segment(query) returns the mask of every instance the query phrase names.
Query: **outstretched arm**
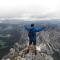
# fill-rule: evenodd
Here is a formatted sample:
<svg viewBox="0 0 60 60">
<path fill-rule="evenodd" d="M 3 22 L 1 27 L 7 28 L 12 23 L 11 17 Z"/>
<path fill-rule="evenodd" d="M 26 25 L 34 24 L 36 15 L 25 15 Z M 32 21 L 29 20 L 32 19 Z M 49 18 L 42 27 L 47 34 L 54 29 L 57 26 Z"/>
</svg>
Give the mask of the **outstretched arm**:
<svg viewBox="0 0 60 60">
<path fill-rule="evenodd" d="M 45 30 L 45 27 L 38 27 L 40 28 L 35 28 L 35 32 L 39 32 L 40 31 Z"/>
<path fill-rule="evenodd" d="M 29 29 L 31 28 L 29 28 L 25 26 L 24 26 L 27 31 L 31 30 Z"/>
<path fill-rule="evenodd" d="M 42 27 L 35 28 L 36 32 L 43 31 L 41 30 L 46 30 L 46 29 L 48 26 L 49 25 L 45 25 Z"/>
</svg>

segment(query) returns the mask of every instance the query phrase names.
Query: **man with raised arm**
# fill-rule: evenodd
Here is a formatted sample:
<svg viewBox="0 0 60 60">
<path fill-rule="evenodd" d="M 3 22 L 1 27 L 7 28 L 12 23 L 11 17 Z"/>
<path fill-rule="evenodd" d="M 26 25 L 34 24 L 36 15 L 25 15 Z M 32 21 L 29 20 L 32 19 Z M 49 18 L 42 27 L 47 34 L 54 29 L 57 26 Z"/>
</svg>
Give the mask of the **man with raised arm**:
<svg viewBox="0 0 60 60">
<path fill-rule="evenodd" d="M 36 32 L 41 32 L 39 31 L 46 30 L 44 29 L 48 26 L 46 25 L 43 27 L 35 27 L 34 23 L 33 25 L 32 23 L 30 28 L 25 26 L 25 28 L 28 32 L 29 42 L 29 46 L 27 51 L 29 52 L 29 50 L 32 44 L 33 44 L 34 48 L 34 52 L 36 56 L 37 51 L 36 53 Z"/>
</svg>

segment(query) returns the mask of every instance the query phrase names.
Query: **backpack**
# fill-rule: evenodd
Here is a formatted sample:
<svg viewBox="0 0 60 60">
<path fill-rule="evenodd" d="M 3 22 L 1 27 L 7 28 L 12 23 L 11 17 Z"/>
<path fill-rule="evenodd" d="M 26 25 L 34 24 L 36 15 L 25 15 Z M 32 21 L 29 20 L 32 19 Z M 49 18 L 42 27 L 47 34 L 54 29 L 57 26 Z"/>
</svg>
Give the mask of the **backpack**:
<svg viewBox="0 0 60 60">
<path fill-rule="evenodd" d="M 31 28 L 29 32 L 28 33 L 29 38 L 32 34 L 31 30 Z"/>
</svg>

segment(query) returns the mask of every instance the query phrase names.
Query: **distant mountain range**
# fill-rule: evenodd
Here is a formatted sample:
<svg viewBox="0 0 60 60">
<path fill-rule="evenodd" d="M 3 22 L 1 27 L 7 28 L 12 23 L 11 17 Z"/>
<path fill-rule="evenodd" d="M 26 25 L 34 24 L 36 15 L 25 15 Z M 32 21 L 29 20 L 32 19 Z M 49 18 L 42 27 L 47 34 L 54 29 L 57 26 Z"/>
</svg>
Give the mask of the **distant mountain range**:
<svg viewBox="0 0 60 60">
<path fill-rule="evenodd" d="M 60 21 L 59 20 L 49 20 L 49 21 L 46 20 L 46 21 L 23 21 L 23 20 L 4 20 L 2 23 L 0 23 L 0 34 L 1 34 L 5 36 L 6 34 L 11 34 L 11 38 L 0 38 L 0 40 L 2 40 L 3 42 L 8 42 L 5 45 L 7 45 L 9 48 L 8 50 L 12 47 L 12 48 L 16 41 L 19 42 L 20 46 L 24 48 L 27 45 L 27 41 L 28 41 L 28 36 L 27 36 L 27 33 L 26 30 L 24 29 L 24 25 L 29 26 L 31 23 L 33 23 L 37 25 L 40 26 L 40 24 L 48 24 L 48 27 L 46 31 L 43 31 L 44 32 L 38 33 L 37 38 L 39 40 L 37 42 L 39 44 L 42 43 L 42 42 L 45 43 L 46 45 L 49 45 L 50 47 L 47 46 L 47 49 L 49 52 L 47 52 L 47 55 L 48 53 L 51 53 L 52 50 L 54 52 L 54 55 L 52 54 L 53 57 L 56 58 L 55 60 L 59 60 L 57 56 L 59 54 L 60 57 Z M 2 52 L 0 51 L 0 54 L 2 54 L 3 51 Z M 57 51 L 57 54 L 56 54 Z M 17 37 L 19 37 L 17 38 Z M 43 41 L 41 42 L 41 41 Z M 52 47 L 50 48 L 50 47 Z M 16 47 L 15 47 L 16 48 Z M 4 50 L 4 49 L 3 49 Z M 5 52 L 5 51 L 4 51 Z M 5 54 L 5 53 L 4 53 Z M 56 54 L 56 55 L 55 55 Z M 3 55 L 4 56 L 4 55 Z M 56 57 L 57 57 L 57 58 Z"/>
<path fill-rule="evenodd" d="M 16 19 L 16 20 L 11 19 L 13 20 L 2 20 L 4 21 L 0 20 L 3 22 L 0 23 L 12 24 L 17 24 L 26 23 L 30 24 L 28 23 L 32 23 L 41 24 L 39 23 L 45 24 L 43 23 L 48 24 L 50 23 L 55 24 L 60 24 L 60 20 L 59 19 L 51 20 L 45 20 L 37 21 L 39 20 L 33 21 L 31 21 L 27 20 L 29 21 L 20 20 Z"/>
</svg>

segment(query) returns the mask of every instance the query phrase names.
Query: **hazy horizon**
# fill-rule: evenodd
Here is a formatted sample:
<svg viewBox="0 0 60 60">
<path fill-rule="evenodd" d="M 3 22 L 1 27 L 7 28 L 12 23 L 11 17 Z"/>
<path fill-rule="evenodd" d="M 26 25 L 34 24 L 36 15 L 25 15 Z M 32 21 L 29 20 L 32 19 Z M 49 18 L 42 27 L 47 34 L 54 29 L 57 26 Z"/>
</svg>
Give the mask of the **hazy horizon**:
<svg viewBox="0 0 60 60">
<path fill-rule="evenodd" d="M 60 7 L 59 9 L 60 5 L 60 0 L 0 0 L 0 19 L 3 20 L 11 18 L 16 19 L 24 19 L 25 21 L 28 20 L 32 21 L 35 20 L 45 20 L 56 19 L 60 19 Z"/>
</svg>

